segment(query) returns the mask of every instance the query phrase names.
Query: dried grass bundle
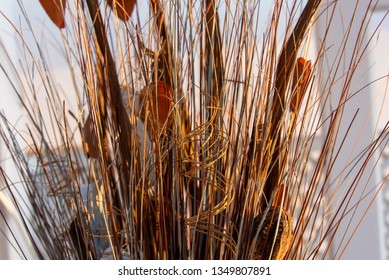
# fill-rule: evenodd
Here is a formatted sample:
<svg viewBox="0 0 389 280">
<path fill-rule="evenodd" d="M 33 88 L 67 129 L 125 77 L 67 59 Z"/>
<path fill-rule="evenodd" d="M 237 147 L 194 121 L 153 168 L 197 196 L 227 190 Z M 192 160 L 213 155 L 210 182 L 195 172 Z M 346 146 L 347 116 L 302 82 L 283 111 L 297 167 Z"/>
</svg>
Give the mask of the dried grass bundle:
<svg viewBox="0 0 389 280">
<path fill-rule="evenodd" d="M 18 190 L 2 171 L 2 177 L 18 211 L 33 251 L 38 258 L 63 259 L 305 259 L 327 258 L 334 236 L 345 234 L 338 230 L 340 224 L 357 206 L 349 204 L 356 189 L 365 187 L 358 183 L 358 178 L 349 178 L 334 190 L 329 179 L 338 172 L 331 167 L 338 160 L 333 145 L 344 140 L 339 133 L 343 107 L 353 97 L 346 87 L 328 116 L 324 111 L 330 102 L 331 90 L 320 91 L 320 83 L 328 83 L 329 90 L 336 80 L 321 81 L 321 63 L 326 51 L 320 45 L 317 57 L 307 59 L 311 32 L 321 1 L 275 1 L 269 23 L 264 30 L 259 30 L 258 19 L 261 15 L 261 1 L 147 1 L 148 8 L 140 11 L 140 1 L 79 1 L 66 5 L 66 1 L 41 1 L 53 21 L 62 29 L 64 49 L 69 61 L 69 69 L 81 84 L 74 96 L 78 103 L 78 111 L 71 111 L 56 90 L 43 53 L 33 62 L 46 89 L 50 118 L 44 116 L 33 89 L 15 90 L 28 116 L 30 124 L 26 132 L 15 131 L 3 114 L 1 134 L 19 172 L 26 195 L 26 204 L 18 198 Z M 369 162 L 378 147 L 386 145 L 389 131 L 384 129 L 355 161 Z M 317 161 L 308 163 L 319 133 L 324 136 Z M 360 46 L 349 69 L 357 68 L 367 46 Z M 337 8 L 335 2 L 322 10 L 329 15 Z M 286 19 L 285 36 L 281 37 L 281 15 Z M 27 143 L 27 151 L 22 151 L 19 136 Z M 358 168 L 358 174 L 363 174 L 366 163 Z M 347 73 L 346 84 L 353 78 L 352 73 Z M 344 247 L 334 256 L 341 257 Z M 332 198 L 341 195 L 340 202 Z M 20 246 L 21 255 L 27 249 Z M 16 84 L 10 74 L 10 83 Z"/>
</svg>

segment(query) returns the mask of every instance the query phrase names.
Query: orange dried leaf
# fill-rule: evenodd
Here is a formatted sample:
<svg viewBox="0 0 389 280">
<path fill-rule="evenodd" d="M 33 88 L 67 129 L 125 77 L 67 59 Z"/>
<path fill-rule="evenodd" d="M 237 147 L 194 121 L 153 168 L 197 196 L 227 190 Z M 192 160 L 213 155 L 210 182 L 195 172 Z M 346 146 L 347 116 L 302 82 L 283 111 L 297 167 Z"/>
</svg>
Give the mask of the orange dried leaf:
<svg viewBox="0 0 389 280">
<path fill-rule="evenodd" d="M 297 59 L 295 66 L 292 83 L 292 89 L 293 91 L 290 104 L 290 108 L 292 112 L 297 113 L 299 109 L 304 96 L 307 89 L 309 78 L 311 74 L 311 61 L 305 59 L 301 57 Z"/>
<path fill-rule="evenodd" d="M 60 28 L 64 28 L 65 26 L 65 16 L 66 0 L 39 0 L 42 6 L 51 20 Z"/>
<path fill-rule="evenodd" d="M 108 5 L 114 10 L 119 18 L 124 21 L 127 21 L 130 17 L 133 11 L 136 1 L 137 0 L 107 0 Z"/>
<path fill-rule="evenodd" d="M 143 102 L 143 106 L 141 112 L 141 119 L 144 120 L 146 116 L 146 107 L 144 101 L 146 97 L 149 102 L 149 105 L 148 109 L 152 116 L 153 120 L 158 120 L 159 125 L 163 126 L 166 122 L 168 127 L 172 122 L 172 117 L 170 112 L 173 102 L 172 90 L 162 81 L 158 81 L 157 83 L 152 83 L 147 89 L 142 92 L 141 101 L 141 105 Z"/>
</svg>

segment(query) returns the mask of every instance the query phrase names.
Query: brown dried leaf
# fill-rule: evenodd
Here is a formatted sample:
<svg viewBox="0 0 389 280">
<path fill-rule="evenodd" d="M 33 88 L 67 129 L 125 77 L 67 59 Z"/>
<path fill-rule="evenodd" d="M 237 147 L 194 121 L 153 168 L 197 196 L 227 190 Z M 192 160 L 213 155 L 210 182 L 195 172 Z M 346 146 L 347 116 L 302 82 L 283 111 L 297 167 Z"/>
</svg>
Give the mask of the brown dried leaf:
<svg viewBox="0 0 389 280">
<path fill-rule="evenodd" d="M 42 6 L 52 21 L 60 28 L 64 28 L 65 26 L 65 10 L 67 1 L 65 0 L 39 0 Z"/>
<path fill-rule="evenodd" d="M 172 106 L 173 98 L 172 91 L 168 85 L 161 81 L 156 82 L 158 83 L 153 83 L 146 89 L 142 91 L 141 102 L 143 105 L 141 112 L 141 119 L 144 120 L 146 116 L 145 108 L 144 99 L 147 98 L 149 102 L 149 112 L 151 113 L 153 120 L 158 120 L 158 122 L 162 127 L 166 121 L 168 127 L 172 122 L 172 117 L 170 111 Z"/>
<path fill-rule="evenodd" d="M 99 154 L 99 150 L 98 141 L 95 134 L 93 126 L 93 120 L 91 114 L 89 114 L 85 122 L 83 129 L 83 136 L 84 138 L 86 151 L 87 155 L 93 158 L 98 158 Z"/>
<path fill-rule="evenodd" d="M 137 0 L 107 0 L 108 5 L 115 11 L 117 15 L 121 20 L 126 21 L 129 19 L 133 11 L 136 1 Z"/>
</svg>

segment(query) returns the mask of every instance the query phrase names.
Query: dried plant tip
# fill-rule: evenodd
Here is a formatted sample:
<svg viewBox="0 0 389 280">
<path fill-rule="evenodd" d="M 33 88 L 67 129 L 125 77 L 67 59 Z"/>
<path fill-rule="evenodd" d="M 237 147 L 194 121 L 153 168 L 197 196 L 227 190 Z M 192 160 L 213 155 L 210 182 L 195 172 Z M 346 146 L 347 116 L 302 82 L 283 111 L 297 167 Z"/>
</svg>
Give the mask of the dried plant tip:
<svg viewBox="0 0 389 280">
<path fill-rule="evenodd" d="M 39 0 L 42 6 L 52 21 L 60 28 L 64 28 L 65 26 L 65 10 L 67 1 L 65 0 Z"/>
<path fill-rule="evenodd" d="M 268 210 L 264 219 L 262 225 L 261 224 L 263 217 L 263 213 L 257 216 L 254 221 L 254 227 L 253 236 L 254 238 L 259 226 L 261 227 L 255 246 L 254 259 L 265 259 L 280 260 L 284 259 L 292 243 L 293 235 L 293 221 L 291 215 L 287 211 L 280 207 L 275 207 L 271 206 Z"/>
<path fill-rule="evenodd" d="M 114 10 L 119 18 L 124 21 L 127 21 L 130 17 L 132 13 L 135 6 L 136 0 L 107 0 L 108 5 Z"/>
<path fill-rule="evenodd" d="M 290 109 L 293 113 L 297 114 L 304 96 L 307 89 L 309 78 L 311 74 L 312 69 L 311 68 L 311 60 L 306 60 L 300 56 L 297 60 L 295 64 L 293 77 L 292 84 L 292 95 L 290 105 Z"/>
<path fill-rule="evenodd" d="M 285 205 L 285 202 L 288 189 L 286 185 L 282 183 L 281 184 L 278 190 L 277 191 L 273 204 L 273 206 L 283 207 L 281 206 Z"/>
</svg>

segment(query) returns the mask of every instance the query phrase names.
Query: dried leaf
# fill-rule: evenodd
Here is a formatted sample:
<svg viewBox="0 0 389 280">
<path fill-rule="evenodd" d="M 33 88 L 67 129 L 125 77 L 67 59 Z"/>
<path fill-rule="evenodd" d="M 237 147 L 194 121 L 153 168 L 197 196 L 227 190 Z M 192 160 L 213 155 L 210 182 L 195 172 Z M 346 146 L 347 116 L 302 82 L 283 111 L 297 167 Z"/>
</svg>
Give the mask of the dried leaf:
<svg viewBox="0 0 389 280">
<path fill-rule="evenodd" d="M 65 26 L 65 11 L 67 0 L 39 0 L 42 6 L 52 21 L 60 28 L 64 28 Z"/>
<path fill-rule="evenodd" d="M 290 104 L 290 110 L 295 113 L 297 113 L 299 109 L 304 96 L 307 89 L 309 79 L 311 72 L 311 61 L 305 59 L 301 57 L 297 59 L 294 70 L 292 85 L 292 89 L 293 91 Z"/>
<path fill-rule="evenodd" d="M 129 19 L 133 11 L 136 1 L 137 0 L 107 0 L 108 5 L 115 11 L 117 15 L 121 20 L 126 21 Z"/>
<path fill-rule="evenodd" d="M 99 152 L 98 141 L 97 141 L 93 126 L 93 120 L 91 114 L 89 114 L 85 122 L 83 129 L 83 136 L 84 138 L 86 151 L 87 155 L 93 158 L 98 158 L 99 154 Z"/>
<path fill-rule="evenodd" d="M 152 83 L 147 89 L 143 90 L 141 98 L 141 104 L 143 104 L 141 111 L 141 119 L 144 120 L 146 116 L 146 112 L 145 97 L 149 101 L 149 105 L 148 110 L 151 113 L 153 120 L 157 120 L 162 127 L 166 122 L 168 127 L 172 122 L 172 117 L 170 113 L 171 108 L 173 99 L 172 95 L 172 91 L 168 85 L 161 81 L 156 82 L 158 83 Z"/>
</svg>

